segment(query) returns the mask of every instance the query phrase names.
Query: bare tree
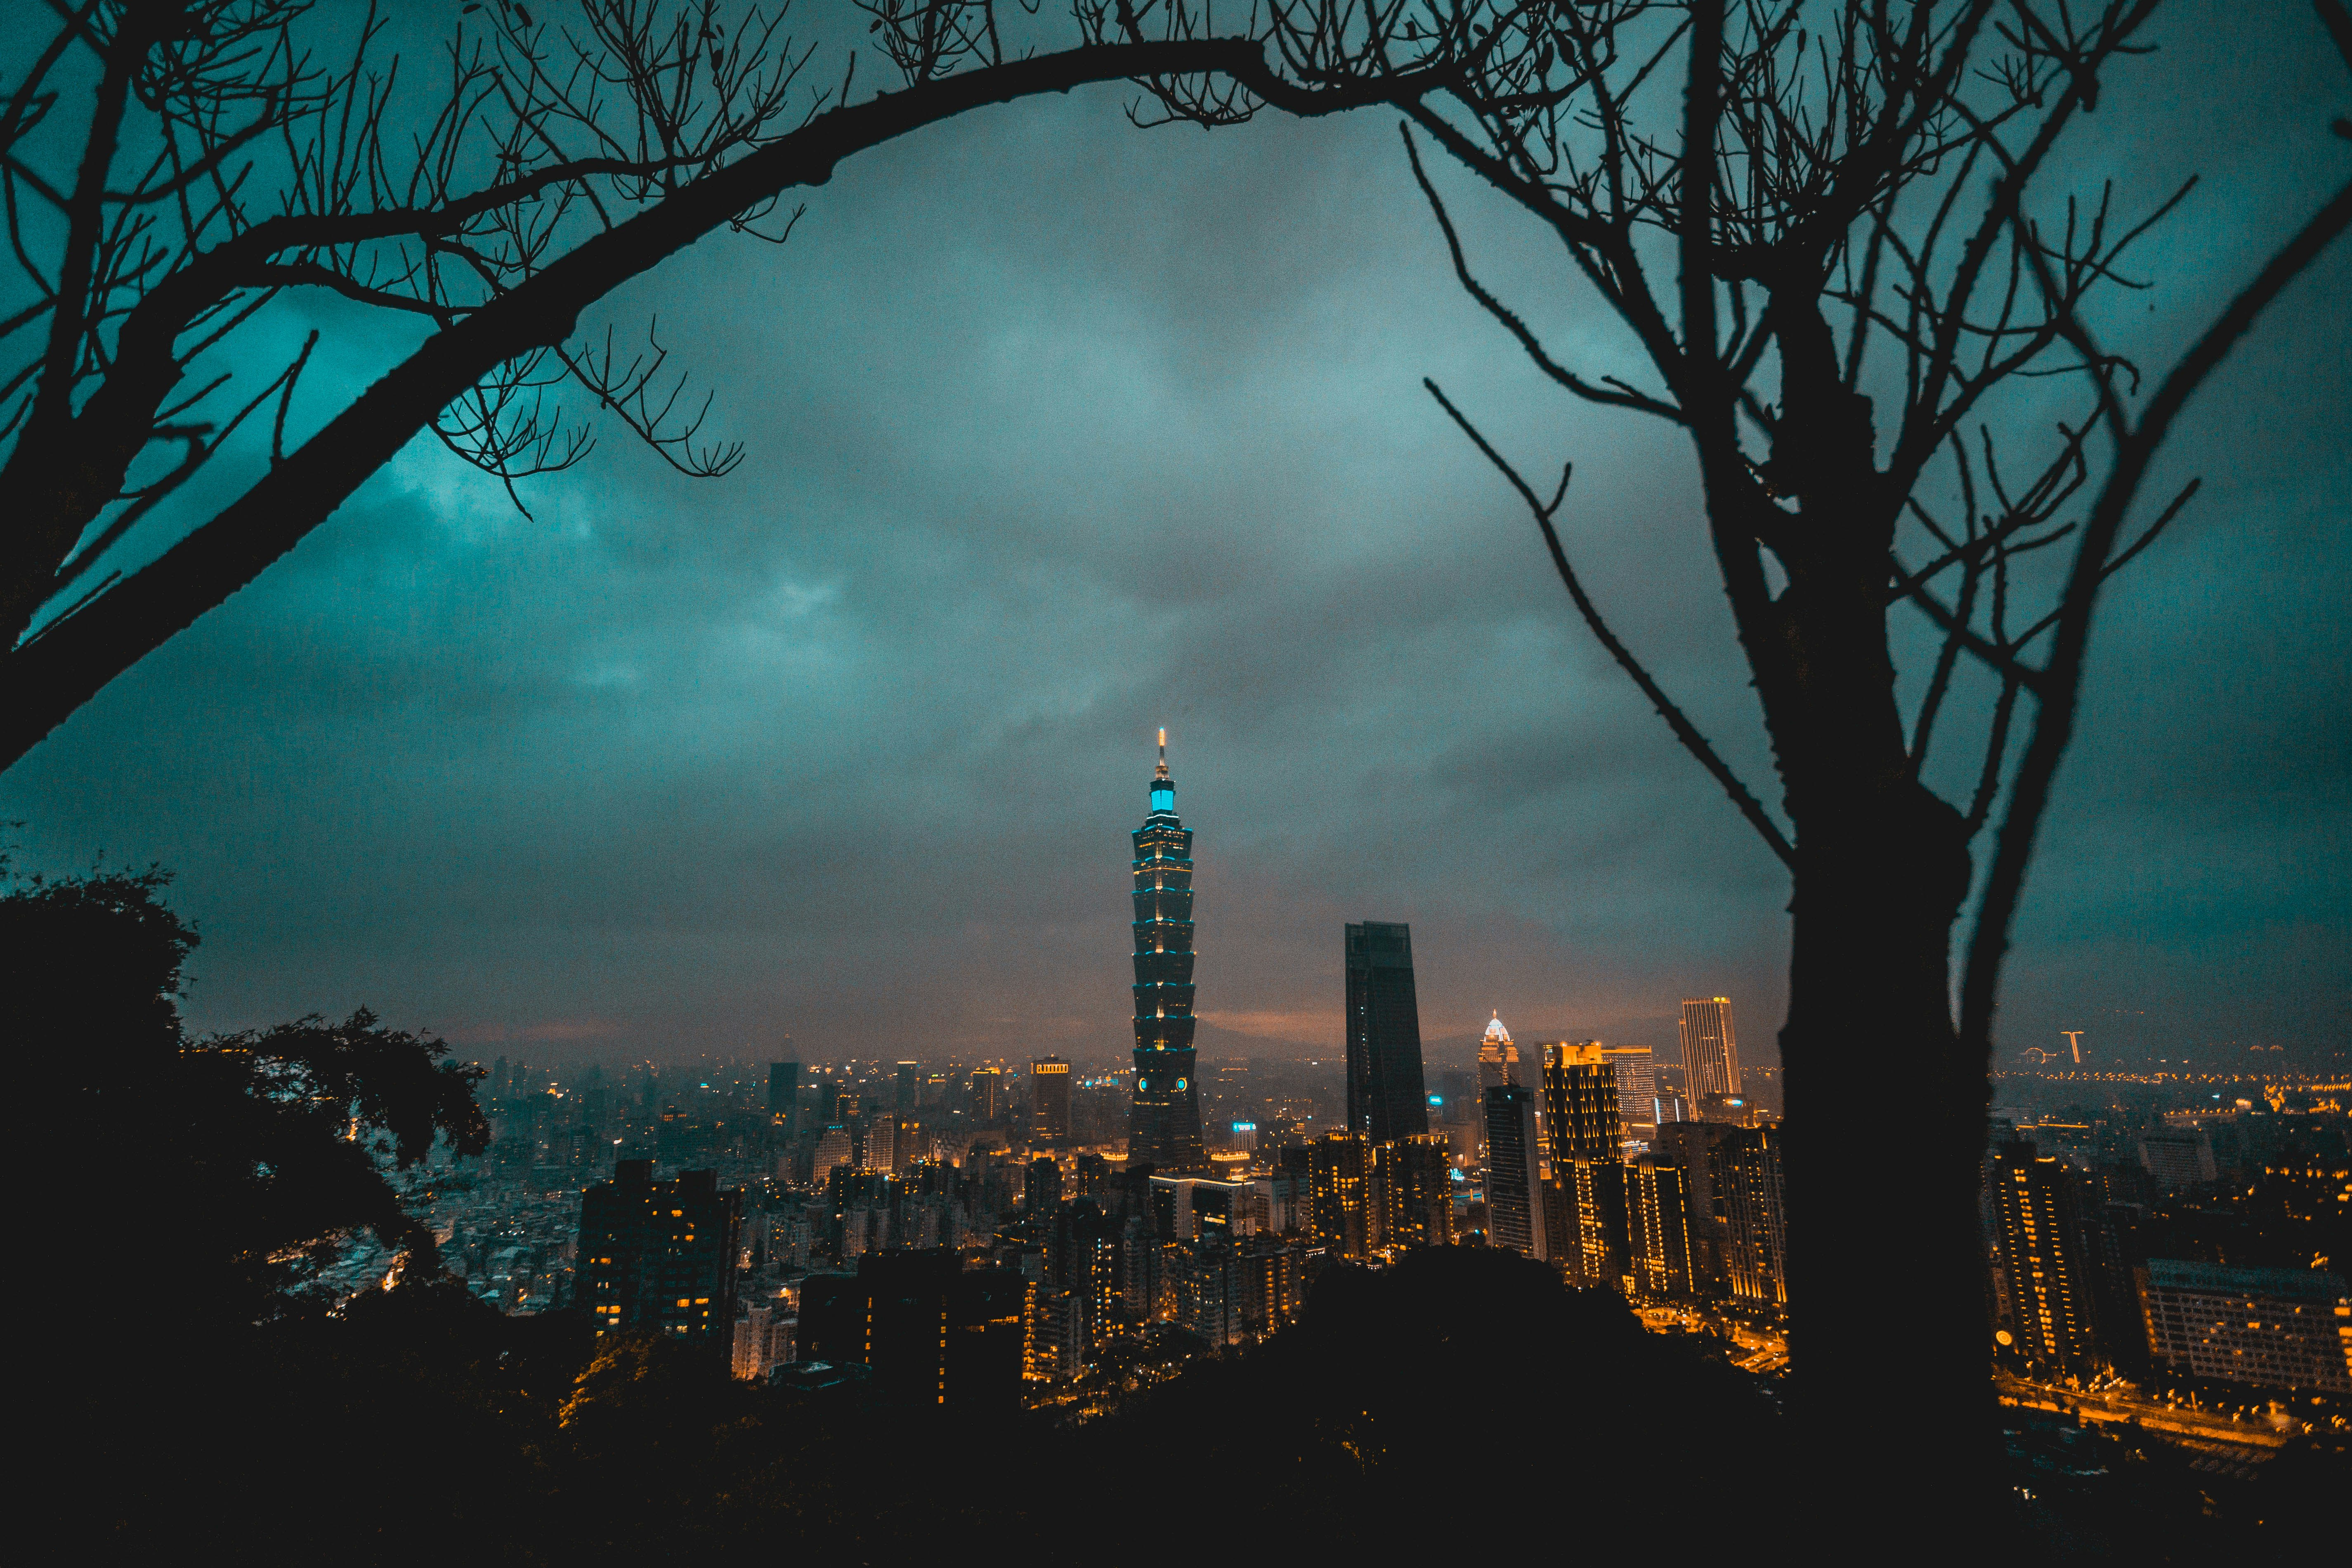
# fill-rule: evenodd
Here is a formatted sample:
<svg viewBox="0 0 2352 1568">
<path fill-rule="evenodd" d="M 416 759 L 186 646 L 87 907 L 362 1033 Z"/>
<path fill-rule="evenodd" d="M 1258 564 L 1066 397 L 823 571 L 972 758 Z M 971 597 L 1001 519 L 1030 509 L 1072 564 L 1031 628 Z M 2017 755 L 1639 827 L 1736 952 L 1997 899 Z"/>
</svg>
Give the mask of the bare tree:
<svg viewBox="0 0 2352 1568">
<path fill-rule="evenodd" d="M 1204 124 L 1244 120 L 1265 104 L 1302 115 L 1409 100 L 1445 77 L 1444 40 L 1400 54 L 1352 3 L 1326 9 L 1327 40 L 1307 55 L 1268 62 L 1264 22 L 1220 35 L 1205 13 L 1125 6 L 1118 37 L 1081 0 L 1062 50 L 1040 53 L 1007 37 L 993 0 L 858 0 L 898 90 L 860 93 L 855 54 L 794 42 L 775 15 L 700 0 L 584 0 L 537 15 L 514 0 L 467 4 L 427 85 L 409 92 L 374 8 L 349 22 L 333 62 L 314 52 L 338 22 L 300 0 L 49 0 L 58 20 L 18 81 L 0 86 L 0 181 L 17 286 L 0 299 L 0 333 L 25 345 L 1 371 L 0 767 L 14 762 L 106 683 L 266 569 L 421 430 L 508 484 L 581 461 L 592 437 L 557 400 L 565 387 L 691 476 L 724 475 L 740 449 L 704 435 L 704 413 L 650 335 L 641 350 L 578 331 L 581 314 L 615 287 L 721 229 L 782 242 L 798 215 L 784 194 L 825 183 L 842 159 L 977 107 L 1129 78 L 1185 102 Z M 410 317 L 423 342 L 306 438 L 289 445 L 286 426 L 316 333 L 254 385 L 273 300 L 308 291 L 361 306 L 379 333 Z M 201 469 L 243 458 L 253 472 L 232 500 L 191 523 L 164 506 Z M 131 536 L 165 524 L 178 531 L 160 553 Z"/>
<path fill-rule="evenodd" d="M 2164 532 L 2198 487 L 2140 502 L 2150 460 L 2190 395 L 2263 308 L 2352 220 L 2352 185 L 2320 208 L 2168 369 L 2148 376 L 2096 333 L 2101 299 L 2127 289 L 2130 249 L 2189 192 L 2123 214 L 2111 192 L 2044 195 L 2053 153 L 2144 43 L 2155 0 L 1578 0 L 1487 11 L 1463 82 L 1407 107 L 1406 147 L 1465 288 L 1566 395 L 1679 427 L 1695 454 L 1714 552 L 1779 771 L 1786 830 L 1612 631 L 1571 566 L 1560 520 L 1569 488 L 1524 479 L 1433 383 L 1429 390 L 1523 498 L 1580 614 L 1793 877 L 1790 1008 L 1780 1039 L 1791 1131 L 1786 1147 L 1793 1369 L 1801 1408 L 1840 1426 L 1897 1397 L 1928 1442 L 1958 1426 L 1989 1437 L 1991 1404 L 1978 1196 L 1993 1009 L 2011 914 L 2076 703 L 2098 586 Z M 1560 360 L 1515 308 L 1482 285 L 1422 152 L 1430 144 L 1534 218 L 1641 350 L 1654 380 L 1591 374 Z M 1839 1438 L 1839 1484 L 1856 1494 L 1920 1498 L 1978 1478 L 1906 1444 Z M 1959 799 L 1942 798 L 1922 773 L 1972 681 L 1980 749 Z M 1954 1017 L 1950 937 L 1975 876 L 1970 848 L 2007 797 Z M 1941 636 L 1915 708 L 1901 704 L 1890 616 L 1924 614 Z M 1858 1163 L 1841 1135 L 1892 1115 L 1904 1131 L 1898 1160 Z M 1444 2 L 1400 26 L 1403 45 L 1463 19 Z M 2315 0 L 2326 26 L 2352 62 L 2352 28 L 2338 0 Z M 2036 406 L 2057 398 L 2075 411 L 2054 423 Z"/>
</svg>

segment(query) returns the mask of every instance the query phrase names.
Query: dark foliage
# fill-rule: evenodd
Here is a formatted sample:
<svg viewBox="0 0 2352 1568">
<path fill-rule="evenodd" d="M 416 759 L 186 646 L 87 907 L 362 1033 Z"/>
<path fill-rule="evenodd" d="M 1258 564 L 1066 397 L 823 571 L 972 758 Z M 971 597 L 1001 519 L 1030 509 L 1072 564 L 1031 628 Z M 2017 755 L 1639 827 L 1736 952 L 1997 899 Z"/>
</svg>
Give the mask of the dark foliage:
<svg viewBox="0 0 2352 1568">
<path fill-rule="evenodd" d="M 73 1215 L 43 1245 L 75 1278 L 112 1279 L 130 1264 L 141 1277 L 170 1281 L 172 1319 L 181 1332 L 229 1333 L 307 1305 L 301 1289 L 343 1238 L 363 1230 L 436 1271 L 432 1243 L 383 1166 L 409 1169 L 444 1135 L 460 1153 L 479 1153 L 488 1132 L 470 1090 L 479 1070 L 446 1061 L 445 1042 L 383 1027 L 364 1008 L 340 1024 L 315 1017 L 269 1029 L 202 1039 L 189 1036 L 179 1013 L 183 967 L 199 936 L 163 901 L 168 874 L 154 870 L 29 881 L 0 896 L 0 1000 L 31 1096 L 34 1168 L 72 1194 L 54 1211 Z M 120 1331 L 118 1316 L 147 1321 L 156 1308 L 103 1292 L 81 1310 L 76 1331 L 101 1336 Z"/>
<path fill-rule="evenodd" d="M 1190 1357 L 1181 1374 L 1118 1412 L 1072 1426 L 1036 1413 L 981 1420 L 877 1396 L 869 1384 L 803 1394 L 731 1381 L 714 1359 L 673 1342 L 598 1340 L 576 1313 L 508 1318 L 443 1282 L 372 1293 L 339 1317 L 283 1320 L 226 1358 L 198 1359 L 150 1380 L 138 1395 L 139 1449 L 169 1461 L 125 1465 L 100 1527 L 126 1553 L 188 1537 L 234 1536 L 246 1561 L 333 1555 L 352 1561 L 702 1562 L 750 1552 L 855 1565 L 997 1557 L 1154 1565 L 1234 1551 L 1274 1559 L 1442 1560 L 1512 1552 L 1679 1563 L 1818 1541 L 1815 1522 L 1789 1508 L 1790 1470 L 1853 1475 L 1851 1448 L 1797 1446 L 1767 1384 L 1685 1341 L 1645 1334 L 1617 1298 L 1566 1289 L 1546 1268 L 1509 1255 L 1465 1247 L 1416 1255 L 1389 1272 L 1339 1269 L 1320 1281 L 1303 1322 L 1251 1351 Z M 2342 1447 L 2286 1455 L 2253 1480 L 2196 1467 L 2196 1456 L 2037 1415 L 2010 1424 L 2002 1489 L 1981 1507 L 2016 1563 L 2205 1562 L 2227 1547 L 2263 1561 L 2317 1539 Z M 1839 1503 L 1899 1561 L 1932 1561 L 1944 1527 L 1891 1498 L 1848 1489 Z M 1895 1447 L 1908 1465 L 1940 1464 L 1948 1435 L 1906 1411 L 1895 1388 L 1885 1411 L 1857 1414 L 1849 1442 Z"/>
</svg>

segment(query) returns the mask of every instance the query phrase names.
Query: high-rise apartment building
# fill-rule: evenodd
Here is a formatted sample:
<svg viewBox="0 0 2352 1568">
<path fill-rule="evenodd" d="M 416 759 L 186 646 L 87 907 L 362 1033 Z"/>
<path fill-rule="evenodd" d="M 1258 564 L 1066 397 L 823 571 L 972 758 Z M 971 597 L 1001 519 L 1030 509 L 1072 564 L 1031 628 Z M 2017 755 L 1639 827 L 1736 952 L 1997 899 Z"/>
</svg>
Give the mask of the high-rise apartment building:
<svg viewBox="0 0 2352 1568">
<path fill-rule="evenodd" d="M 1685 1300 L 1696 1295 L 1697 1280 L 1693 1269 L 1687 1194 L 1682 1167 L 1644 1156 L 1627 1167 L 1625 1179 L 1630 1268 L 1639 1292 L 1646 1296 Z"/>
<path fill-rule="evenodd" d="M 1694 1106 L 1705 1107 L 1710 1095 L 1740 1097 L 1743 1093 L 1731 1003 L 1727 997 L 1685 998 L 1680 1028 L 1684 1071 L 1683 1092 Z"/>
<path fill-rule="evenodd" d="M 597 1332 L 648 1332 L 709 1348 L 714 1354 L 730 1354 L 734 1332 L 736 1273 L 740 1242 L 742 1193 L 719 1190 L 713 1170 L 688 1171 L 666 1183 L 654 1181 L 652 1161 L 619 1161 L 614 1178 L 584 1190 L 575 1250 L 573 1301 L 590 1313 Z"/>
<path fill-rule="evenodd" d="M 894 1065 L 894 1109 L 900 1115 L 911 1114 L 917 1110 L 919 1097 L 920 1071 L 919 1064 L 914 1061 L 899 1061 Z"/>
<path fill-rule="evenodd" d="M 1309 1184 L 1308 1214 L 1310 1245 L 1329 1248 L 1345 1257 L 1362 1257 L 1368 1245 L 1367 1203 L 1369 1142 L 1359 1132 L 1332 1132 L 1307 1145 Z"/>
<path fill-rule="evenodd" d="M 1346 1068 L 1348 1127 L 1379 1145 L 1428 1131 L 1427 1104 L 1409 927 L 1403 923 L 1367 922 L 1345 926 L 1344 946 L 1347 1021 Z"/>
<path fill-rule="evenodd" d="M 1453 1239 L 1453 1173 L 1447 1140 L 1440 1133 L 1412 1135 L 1393 1143 L 1373 1146 L 1375 1207 L 1379 1216 L 1378 1245 L 1399 1247 L 1449 1245 Z"/>
<path fill-rule="evenodd" d="M 1618 1104 L 1627 1136 L 1647 1142 L 1657 1121 L 1655 1070 L 1651 1047 L 1639 1046 L 1603 1047 L 1602 1056 L 1610 1064 L 1615 1076 Z"/>
<path fill-rule="evenodd" d="M 2138 1274 L 2152 1355 L 2158 1365 L 2177 1373 L 2250 1386 L 2303 1390 L 2341 1397 L 2352 1394 L 2352 1299 L 2341 1276 L 2312 1269 L 2242 1268 L 2169 1259 L 2151 1259 Z"/>
<path fill-rule="evenodd" d="M 1778 1310 L 1787 1308 L 1786 1209 L 1779 1131 L 1762 1128 L 1733 1128 L 1722 1145 L 1721 1178 L 1727 1199 L 1730 1287 L 1735 1299 Z"/>
<path fill-rule="evenodd" d="M 2097 1241 L 2089 1227 L 2084 1174 L 2059 1159 L 2039 1156 L 2033 1143 L 2016 1141 L 1999 1148 L 1989 1162 L 1988 1183 L 2007 1310 L 2017 1352 L 2036 1367 L 2060 1375 L 2089 1373 L 2101 1360 L 2094 1299 Z"/>
<path fill-rule="evenodd" d="M 1654 1153 L 1657 1163 L 1677 1169 L 1687 1216 L 1691 1274 L 1695 1291 L 1703 1298 L 1719 1298 L 1730 1293 L 1730 1146 L 1743 1131 L 1728 1124 L 1684 1121 L 1659 1124 Z"/>
<path fill-rule="evenodd" d="M 1165 758 L 1165 730 L 1160 731 L 1159 762 L 1150 789 L 1150 814 L 1132 836 L 1135 1079 L 1129 1126 L 1129 1169 L 1149 1165 L 1160 1172 L 1201 1172 L 1210 1168 L 1202 1136 L 1195 1061 L 1192 832 L 1183 827 L 1175 809 L 1175 790 Z"/>
<path fill-rule="evenodd" d="M 1033 1114 L 1032 1136 L 1049 1141 L 1064 1140 L 1071 1134 L 1071 1089 L 1070 1063 L 1058 1056 L 1033 1059 L 1030 1065 Z"/>
<path fill-rule="evenodd" d="M 1556 1248 L 1555 1256 L 1565 1254 L 1578 1284 L 1589 1288 L 1622 1289 L 1630 1272 L 1629 1167 L 1613 1156 L 1606 1160 L 1577 1159 L 1564 1167 L 1555 1166 L 1552 1187 L 1562 1194 L 1574 1228 L 1574 1249 Z"/>
<path fill-rule="evenodd" d="M 1485 1184 L 1489 1242 L 1541 1259 L 1554 1256 L 1547 1227 L 1536 1114 L 1537 1094 L 1533 1088 L 1506 1083 L 1484 1089 L 1486 1134 Z"/>
</svg>

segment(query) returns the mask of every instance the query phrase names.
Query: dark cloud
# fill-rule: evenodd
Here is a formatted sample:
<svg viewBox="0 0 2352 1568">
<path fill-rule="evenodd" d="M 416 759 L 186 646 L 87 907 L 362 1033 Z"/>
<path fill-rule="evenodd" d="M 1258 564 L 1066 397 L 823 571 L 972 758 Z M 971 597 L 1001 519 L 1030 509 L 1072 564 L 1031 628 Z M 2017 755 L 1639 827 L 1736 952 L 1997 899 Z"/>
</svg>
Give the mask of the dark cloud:
<svg viewBox="0 0 2352 1568">
<path fill-rule="evenodd" d="M 1341 921 L 1412 921 L 1428 1035 L 1465 1039 L 1495 1007 L 1525 1034 L 1579 1029 L 1665 1045 L 1683 993 L 1731 994 L 1761 1051 L 1783 1002 L 1786 883 L 1777 864 L 1572 618 L 1522 510 L 1419 390 L 1433 374 L 1529 468 L 1578 464 L 1564 527 L 1615 626 L 1768 799 L 1769 765 L 1706 545 L 1688 458 L 1671 434 L 1559 399 L 1455 289 L 1387 118 L 1140 135 L 1108 91 L 987 111 L 845 164 L 785 248 L 709 242 L 611 301 L 598 321 L 659 337 L 718 395 L 713 426 L 749 443 L 746 467 L 715 485 L 681 481 L 611 432 L 587 467 L 529 488 L 530 518 L 428 442 L 415 444 L 290 558 L 110 690 L 0 784 L 34 864 L 163 859 L 205 927 L 195 1016 L 223 1027 L 364 1002 L 472 1043 L 557 1055 L 762 1047 L 789 1031 L 811 1052 L 1118 1047 L 1126 1035 L 1125 834 L 1141 813 L 1151 727 L 1164 722 L 1201 860 L 1202 1002 L 1213 1047 L 1337 1044 Z M 2083 727 L 2025 910 L 2006 1027 L 2020 1040 L 2089 1021 L 2136 1040 L 2341 1039 L 2347 773 L 2343 706 L 2352 397 L 2342 347 L 2352 264 L 2341 251 L 2284 303 L 2193 409 L 2166 473 L 2207 478 L 2199 505 L 2109 595 Z M 2193 166 L 2213 176 L 2143 258 L 2156 307 L 2112 324 L 2151 364 L 2341 173 L 2321 107 L 2341 92 L 2305 54 L 2232 44 L 2184 23 L 2137 96 L 2110 95 L 2084 164 L 2121 169 L 2125 199 L 2145 203 Z M 1462 187 L 1459 217 L 1488 278 L 1580 363 L 1639 378 L 1623 342 L 1523 220 Z M 331 337 L 330 373 L 357 385 L 399 344 Z M 1990 698 L 1973 683 L 1956 700 L 1956 741 Z M 1963 793 L 1971 764 L 1955 751 L 1935 776 Z"/>
</svg>

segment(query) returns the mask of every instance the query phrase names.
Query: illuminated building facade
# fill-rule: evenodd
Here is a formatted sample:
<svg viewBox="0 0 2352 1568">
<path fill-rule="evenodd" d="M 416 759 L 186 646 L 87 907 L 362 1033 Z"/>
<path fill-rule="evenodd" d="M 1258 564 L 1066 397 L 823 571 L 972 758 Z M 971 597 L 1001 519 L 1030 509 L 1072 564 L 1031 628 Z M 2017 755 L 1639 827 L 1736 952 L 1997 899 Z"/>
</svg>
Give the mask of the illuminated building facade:
<svg viewBox="0 0 2352 1568">
<path fill-rule="evenodd" d="M 1743 1093 L 1732 1006 L 1727 997 L 1685 998 L 1679 1029 L 1685 1072 L 1683 1092 L 1696 1105 L 1706 1106 L 1708 1095 L 1740 1097 Z"/>
<path fill-rule="evenodd" d="M 1388 1248 L 1449 1245 L 1453 1239 L 1453 1184 L 1449 1143 L 1443 1134 L 1423 1133 L 1372 1148 L 1376 1245 Z"/>
<path fill-rule="evenodd" d="M 1630 1270 L 1638 1291 L 1647 1297 L 1685 1300 L 1697 1294 L 1697 1279 L 1694 1274 L 1687 1194 L 1682 1167 L 1644 1157 L 1627 1167 L 1625 1177 Z"/>
<path fill-rule="evenodd" d="M 1522 1072 L 1518 1049 L 1496 1015 L 1491 1018 L 1481 1041 L 1478 1056 L 1478 1086 L 1480 1090 L 1498 1086 L 1525 1084 L 1529 1080 Z"/>
<path fill-rule="evenodd" d="M 1602 1047 L 1602 1057 L 1610 1063 L 1615 1078 L 1616 1098 L 1626 1137 L 1645 1142 L 1650 1139 L 1658 1119 L 1656 1081 L 1652 1049 L 1647 1047 Z"/>
<path fill-rule="evenodd" d="M 1990 1195 L 2015 1352 L 2034 1367 L 2057 1374 L 2088 1374 L 2098 1363 L 2098 1337 L 2094 1301 L 2097 1252 L 2085 1228 L 2085 1177 L 2060 1159 L 2039 1156 L 2032 1142 L 2013 1142 L 1998 1148 L 1989 1163 Z"/>
<path fill-rule="evenodd" d="M 1308 1144 L 1310 1245 L 1330 1248 L 1344 1257 L 1362 1257 L 1368 1247 L 1367 1201 L 1369 1142 L 1361 1134 L 1334 1131 Z"/>
<path fill-rule="evenodd" d="M 1071 1088 L 1070 1065 L 1064 1058 L 1049 1057 L 1032 1060 L 1030 1066 L 1033 1113 L 1032 1135 L 1051 1142 L 1068 1138 L 1071 1130 Z"/>
<path fill-rule="evenodd" d="M 2241 1268 L 2168 1259 L 2151 1259 L 2140 1272 L 2140 1289 L 2152 1353 L 2158 1364 L 2178 1373 L 2252 1386 L 2302 1390 L 2341 1396 L 2352 1394 L 2352 1299 L 2341 1276 L 2312 1269 Z"/>
<path fill-rule="evenodd" d="M 1614 1158 L 1603 1161 L 1578 1159 L 1563 1168 L 1558 1167 L 1554 1184 L 1571 1201 L 1575 1248 L 1568 1258 L 1577 1282 L 1590 1288 L 1622 1289 L 1629 1271 L 1628 1166 Z"/>
<path fill-rule="evenodd" d="M 1348 1128 L 1380 1145 L 1428 1131 L 1428 1106 L 1422 1056 L 1409 926 L 1402 923 L 1367 922 L 1345 926 L 1344 945 L 1347 1020 L 1346 1072 Z"/>
<path fill-rule="evenodd" d="M 1685 1196 L 1691 1272 L 1696 1291 L 1703 1298 L 1719 1298 L 1730 1292 L 1729 1147 L 1742 1130 L 1725 1124 L 1684 1121 L 1659 1124 L 1654 1151 L 1655 1163 L 1675 1167 Z"/>
<path fill-rule="evenodd" d="M 742 1221 L 740 1191 L 718 1189 L 715 1171 L 688 1171 L 666 1183 L 653 1180 L 651 1161 L 619 1161 L 614 1179 L 590 1186 L 583 1194 L 574 1269 L 573 1302 L 589 1312 L 598 1336 L 610 1332 L 650 1333 L 710 1348 L 714 1354 L 730 1354 L 736 1315 L 735 1285 Z"/>
<path fill-rule="evenodd" d="M 1157 768 L 1150 787 L 1150 814 L 1133 837 L 1135 1086 L 1129 1116 L 1129 1168 L 1149 1165 L 1160 1172 L 1204 1172 L 1210 1165 L 1202 1138 L 1195 1058 L 1192 836 L 1175 812 L 1175 791 L 1166 763 L 1163 729 Z"/>
<path fill-rule="evenodd" d="M 1619 1288 L 1625 1273 L 1628 1247 L 1625 1171 L 1622 1162 L 1623 1126 L 1619 1109 L 1617 1068 L 1600 1041 L 1543 1043 L 1540 1051 L 1549 1174 L 1561 1202 L 1553 1254 L 1568 1260 L 1579 1283 L 1594 1287 Z"/>
<path fill-rule="evenodd" d="M 1496 1085 L 1484 1090 L 1486 1139 L 1485 1181 L 1489 1245 L 1507 1247 L 1540 1259 L 1552 1257 L 1547 1228 L 1534 1089 L 1520 1085 Z"/>
<path fill-rule="evenodd" d="M 817 1142 L 813 1161 L 814 1175 L 821 1181 L 833 1168 L 851 1165 L 854 1155 L 852 1136 L 848 1127 L 835 1122 L 826 1127 Z"/>
<path fill-rule="evenodd" d="M 971 1113 L 980 1123 L 986 1124 L 995 1122 L 1002 1114 L 1002 1071 L 995 1067 L 982 1067 L 973 1070 L 969 1079 L 968 1089 Z"/>
<path fill-rule="evenodd" d="M 1616 1069 L 1600 1041 L 1547 1043 L 1540 1047 L 1549 1157 L 1556 1169 L 1578 1161 L 1621 1162 L 1623 1135 Z"/>
<path fill-rule="evenodd" d="M 1780 1150 L 1781 1134 L 1769 1128 L 1734 1128 L 1722 1143 L 1721 1178 L 1727 1214 L 1727 1270 L 1733 1297 L 1744 1302 L 1778 1310 L 1786 1309 L 1786 1212 Z"/>
</svg>

